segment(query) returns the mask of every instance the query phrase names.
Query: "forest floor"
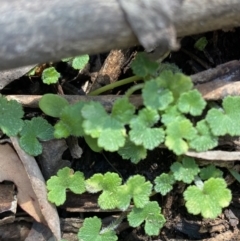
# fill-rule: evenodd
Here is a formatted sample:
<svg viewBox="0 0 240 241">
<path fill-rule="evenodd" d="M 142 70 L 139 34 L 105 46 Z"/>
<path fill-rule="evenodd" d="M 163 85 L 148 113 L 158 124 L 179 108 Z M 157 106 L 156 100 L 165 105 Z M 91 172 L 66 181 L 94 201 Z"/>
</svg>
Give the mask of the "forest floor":
<svg viewBox="0 0 240 241">
<path fill-rule="evenodd" d="M 143 227 L 133 228 L 129 227 L 127 221 L 124 220 L 117 230 L 118 239 L 124 241 L 148 241 L 152 240 L 175 241 L 205 240 L 214 241 L 224 240 L 229 241 L 240 240 L 239 228 L 240 208 L 240 184 L 234 180 L 229 187 L 231 189 L 233 198 L 231 203 L 215 220 L 203 219 L 200 215 L 196 216 L 187 213 L 182 194 L 185 186 L 175 185 L 173 190 L 165 196 L 155 195 L 152 199 L 158 202 L 166 219 L 166 223 L 158 236 L 149 237 L 145 235 Z M 53 93 L 67 95 L 85 95 L 87 91 L 95 89 L 112 82 L 131 76 L 129 65 L 139 47 L 135 47 L 124 51 L 117 51 L 91 56 L 89 65 L 81 72 L 75 70 L 62 61 L 53 64 L 61 74 L 61 78 L 58 84 L 48 86 L 43 84 L 40 77 L 42 71 L 49 63 L 40 66 L 37 75 L 30 77 L 25 75 L 15 80 L 4 88 L 1 93 L 5 95 L 42 95 L 46 93 Z M 109 152 L 97 153 L 93 152 L 82 139 L 69 138 L 64 145 L 49 142 L 44 148 L 48 161 L 58 162 L 51 174 L 55 174 L 57 169 L 68 166 L 77 171 L 83 172 L 86 178 L 96 173 L 117 172 L 125 180 L 132 175 L 139 174 L 145 176 L 147 180 L 153 181 L 155 177 L 163 172 L 168 172 L 172 163 L 176 160 L 176 156 L 171 152 L 165 149 L 158 148 L 153 151 L 149 151 L 147 158 L 136 165 L 121 158 L 118 154 Z M 164 61 L 175 64 L 185 75 L 193 75 L 231 61 L 240 59 L 240 29 L 232 29 L 225 31 L 220 30 L 199 35 L 185 37 L 180 40 L 181 48 L 176 52 L 171 53 Z M 85 217 L 98 216 L 106 223 L 110 222 L 115 217 L 119 215 L 119 211 L 109 212 L 102 211 L 98 208 L 95 195 L 79 196 L 68 192 L 67 201 L 57 209 L 61 222 L 61 230 L 64 238 L 70 241 L 78 240 L 76 235 L 81 224 Z M 28 238 L 34 220 L 18 206 L 14 222 L 0 226 L 0 239 L 6 241 L 34 240 Z M 42 164 L 43 154 L 36 158 L 44 177 L 49 179 L 49 164 Z M 194 48 L 194 44 L 201 37 L 206 37 L 208 43 L 203 52 Z M 107 93 L 103 93 L 103 98 L 107 99 L 109 95 L 123 95 L 129 86 L 124 86 Z M 26 118 L 42 115 L 41 111 L 36 108 L 25 107 Z M 218 146 L 218 150 L 227 150 L 236 151 L 239 147 L 229 144 Z M 72 140 L 77 150 L 75 156 L 69 147 Z M 222 171 L 227 175 L 227 170 L 222 166 Z M 0 220 L 8 214 L 0 214 Z M 4 181 L 4 185 L 10 184 Z M 37 240 L 48 240 L 43 238 Z M 236 165 L 237 161 L 231 164 Z"/>
</svg>

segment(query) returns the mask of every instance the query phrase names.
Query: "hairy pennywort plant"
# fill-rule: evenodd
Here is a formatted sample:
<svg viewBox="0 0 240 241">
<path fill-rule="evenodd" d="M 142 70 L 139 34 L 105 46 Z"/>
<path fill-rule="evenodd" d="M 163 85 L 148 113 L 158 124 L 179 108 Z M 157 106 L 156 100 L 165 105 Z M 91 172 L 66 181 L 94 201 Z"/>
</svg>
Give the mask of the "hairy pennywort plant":
<svg viewBox="0 0 240 241">
<path fill-rule="evenodd" d="M 153 190 L 158 193 L 165 195 L 172 190 L 174 184 L 177 184 L 179 180 L 189 185 L 186 189 L 183 194 L 188 212 L 195 215 L 200 214 L 205 218 L 215 218 L 222 212 L 222 208 L 228 206 L 231 200 L 231 192 L 227 187 L 225 180 L 222 177 L 222 172 L 213 165 L 206 166 L 200 169 L 193 158 L 187 157 L 183 157 L 171 165 L 171 171 L 168 173 L 163 173 L 156 177 L 154 181 L 154 186 L 141 175 L 136 175 L 132 176 L 124 183 L 118 174 L 109 172 L 102 174 L 94 174 L 91 178 L 85 179 L 83 173 L 78 171 L 74 173 L 71 169 L 67 167 L 59 170 L 56 176 L 52 176 L 47 182 L 47 187 L 49 191 L 48 196 L 49 200 L 57 205 L 63 204 L 66 199 L 66 192 L 69 191 L 80 194 L 86 191 L 90 193 L 100 193 L 98 197 L 98 204 L 100 208 L 104 210 L 119 209 L 125 212 L 113 223 L 106 227 L 101 229 L 102 224 L 100 219 L 96 217 L 85 219 L 83 226 L 79 231 L 78 236 L 81 240 L 89 240 L 94 237 L 104 241 L 106 235 L 111 240 L 115 240 L 115 230 L 126 216 L 131 227 L 137 227 L 144 223 L 144 229 L 147 235 L 158 235 L 166 220 L 161 213 L 161 209 L 156 201 L 151 201 L 150 198 L 154 194 Z M 130 206 L 132 200 L 133 207 Z"/>
<path fill-rule="evenodd" d="M 170 71 L 163 71 L 159 73 L 158 65 L 154 62 L 148 60 L 144 54 L 138 54 L 132 65 L 133 72 L 144 80 L 144 83 L 134 87 L 127 92 L 126 96 L 117 100 L 113 105 L 111 113 L 107 113 L 101 103 L 95 102 L 68 104 L 64 98 L 48 94 L 43 96 L 39 104 L 43 112 L 53 117 L 58 117 L 59 120 L 54 127 L 54 136 L 57 138 L 65 138 L 71 135 L 79 137 L 84 137 L 87 142 L 94 151 L 99 151 L 104 150 L 113 152 L 117 151 L 124 159 L 130 159 L 133 163 L 137 163 L 142 159 L 146 157 L 147 150 L 152 150 L 162 144 L 164 144 L 177 155 L 181 155 L 187 152 L 189 148 L 199 151 L 205 151 L 213 148 L 217 146 L 218 140 L 217 136 L 228 134 L 233 135 L 239 135 L 239 125 L 238 120 L 240 111 L 231 111 L 237 110 L 240 102 L 240 97 L 226 97 L 223 102 L 224 113 L 223 111 L 216 109 L 209 110 L 206 117 L 196 123 L 195 118 L 201 116 L 207 104 L 198 91 L 194 89 L 190 78 L 181 73 L 174 73 Z M 142 94 L 144 107 L 137 112 L 136 108 L 129 102 L 128 94 L 139 88 L 142 90 Z M 57 105 L 59 112 L 55 113 Z M 216 122 L 221 123 L 221 125 L 215 125 Z"/>
<path fill-rule="evenodd" d="M 143 223 L 145 231 L 148 235 L 158 235 L 165 221 L 158 203 L 151 200 L 152 191 L 165 195 L 172 190 L 173 186 L 181 182 L 189 185 L 183 194 L 188 212 L 194 214 L 200 214 L 205 218 L 214 218 L 221 213 L 222 209 L 230 204 L 231 192 L 227 187 L 221 171 L 212 165 L 202 168 L 198 166 L 193 158 L 183 156 L 190 148 L 199 151 L 205 151 L 218 146 L 218 136 L 228 135 L 235 136 L 240 134 L 240 97 L 225 97 L 222 103 L 222 107 L 206 110 L 207 104 L 198 91 L 194 89 L 190 78 L 181 73 L 161 69 L 157 63 L 148 60 L 144 54 L 139 54 L 131 65 L 135 76 L 130 81 L 142 79 L 143 83 L 130 88 L 124 97 L 116 100 L 110 113 L 105 110 L 104 106 L 97 102 L 79 102 L 71 104 L 63 97 L 51 94 L 44 95 L 39 102 L 40 109 L 47 115 L 53 118 L 56 123 L 53 128 L 48 122 L 41 117 L 36 117 L 29 120 L 23 120 L 23 111 L 21 105 L 15 101 L 7 101 L 4 97 L 0 96 L 0 127 L 3 133 L 9 136 L 20 136 L 20 146 L 31 155 L 40 155 L 42 148 L 40 142 L 54 138 L 65 138 L 69 136 L 83 137 L 90 147 L 97 152 L 104 150 L 118 153 L 124 159 L 129 159 L 134 163 L 138 163 L 141 159 L 145 159 L 148 151 L 163 145 L 180 157 L 177 162 L 171 165 L 169 173 L 163 173 L 155 178 L 154 185 L 140 175 L 134 175 L 124 182 L 117 173 L 95 174 L 85 181 L 83 173 L 66 168 L 58 171 L 57 175 L 50 178 L 47 183 L 49 200 L 57 205 L 63 204 L 66 199 L 66 192 L 71 191 L 77 194 L 81 194 L 85 192 L 94 193 L 99 193 L 98 204 L 101 209 L 118 209 L 124 211 L 130 225 L 135 228 Z M 100 219 L 95 217 L 86 219 L 78 234 L 79 240 L 116 240 L 115 230 L 122 217 L 113 225 L 103 228 Z M 143 105 L 139 111 L 129 100 L 129 95 L 138 90 L 142 92 Z M 55 83 L 60 76 L 54 68 L 45 70 L 42 77 L 48 84 Z M 87 63 L 89 58 L 85 56 L 84 58 L 70 58 L 65 60 L 75 68 L 82 69 Z M 234 170 L 230 170 L 238 179 L 239 177 Z M 130 83 L 128 79 L 125 83 Z M 203 113 L 207 113 L 205 117 Z"/>
<path fill-rule="evenodd" d="M 48 85 L 57 83 L 61 75 L 56 69 L 56 68 L 52 66 L 45 69 L 44 70 L 41 77 L 43 82 L 43 83 L 48 84 Z M 75 69 L 77 70 L 81 70 L 85 68 L 85 67 L 89 61 L 89 56 L 87 55 L 83 55 L 81 56 L 73 57 L 62 59 L 63 62 L 66 62 Z M 34 71 L 31 71 L 30 75 L 34 75 Z"/>
<path fill-rule="evenodd" d="M 44 141 L 49 140 L 53 138 L 53 128 L 46 120 L 41 117 L 36 117 L 29 120 L 23 120 L 24 113 L 21 104 L 13 100 L 8 101 L 4 96 L 0 96 L 0 127 L 3 133 L 9 136 L 20 136 L 20 146 L 29 154 L 35 156 L 39 155 L 42 151 L 42 146 L 38 140 Z"/>
<path fill-rule="evenodd" d="M 96 193 L 101 192 L 98 198 L 98 204 L 100 208 L 104 210 L 109 209 L 115 209 L 117 208 L 123 211 L 129 209 L 131 201 L 133 202 L 134 208 L 126 213 L 130 225 L 134 227 L 138 226 L 145 221 L 145 230 L 148 235 L 157 235 L 165 223 L 165 219 L 157 202 L 150 202 L 150 196 L 152 193 L 152 184 L 148 181 L 146 181 L 144 177 L 139 175 L 135 175 L 131 177 L 124 183 L 118 174 L 108 172 L 104 174 L 95 174 L 88 179 L 85 179 L 83 173 L 78 171 L 74 173 L 70 168 L 66 167 L 60 170 L 59 170 L 56 176 L 52 176 L 47 182 L 48 196 L 49 201 L 58 205 L 62 205 L 66 199 L 66 192 L 71 191 L 77 194 L 81 194 L 86 191 L 90 193 Z M 78 236 L 84 240 L 90 240 L 85 237 L 89 231 L 93 236 L 97 235 L 99 239 L 105 235 L 109 235 L 113 238 L 115 234 L 114 229 L 120 224 L 117 220 L 115 225 L 111 225 L 100 232 L 101 222 L 96 216 L 95 218 L 85 219 L 84 225 L 80 230 Z"/>
<path fill-rule="evenodd" d="M 40 101 L 39 105 L 43 112 L 53 117 L 59 117 L 59 120 L 55 126 L 54 136 L 57 138 L 65 138 L 70 135 L 85 138 L 87 142 L 94 151 L 100 151 L 103 149 L 107 151 L 117 151 L 123 158 L 127 158 L 136 163 L 145 157 L 147 150 L 152 150 L 160 145 L 164 143 L 168 148 L 178 155 L 184 154 L 190 147 L 199 150 L 204 151 L 217 146 L 217 139 L 213 134 L 208 126 L 208 122 L 200 123 L 195 127 L 193 122 L 186 116 L 199 116 L 205 108 L 206 103 L 197 90 L 192 90 L 192 84 L 189 78 L 180 73 L 174 74 L 166 70 L 156 78 L 151 79 L 145 82 L 142 90 L 143 96 L 144 108 L 137 112 L 135 108 L 129 101 L 127 96 L 117 100 L 113 105 L 111 113 L 107 113 L 104 108 L 100 103 L 95 102 L 67 104 L 63 97 L 57 96 L 54 101 L 54 95 L 50 94 L 44 95 Z M 127 147 L 132 146 L 131 150 Z M 55 113 L 57 108 L 59 112 Z"/>
</svg>

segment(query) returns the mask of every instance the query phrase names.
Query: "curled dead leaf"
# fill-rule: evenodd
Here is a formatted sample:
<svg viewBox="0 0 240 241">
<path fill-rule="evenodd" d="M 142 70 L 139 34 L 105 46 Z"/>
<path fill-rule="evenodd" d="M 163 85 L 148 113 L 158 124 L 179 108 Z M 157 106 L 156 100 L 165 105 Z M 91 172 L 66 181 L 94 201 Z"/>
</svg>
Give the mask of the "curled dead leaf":
<svg viewBox="0 0 240 241">
<path fill-rule="evenodd" d="M 58 215 L 56 209 L 53 205 L 48 202 L 47 197 L 47 192 L 44 179 L 36 162 L 34 158 L 25 153 L 19 146 L 17 138 L 13 137 L 11 139 L 17 153 L 14 150 L 9 144 L 0 145 L 0 182 L 6 180 L 11 181 L 16 184 L 17 190 L 17 198 L 19 206 L 35 219 L 36 221 L 47 225 L 55 236 L 58 241 L 61 237 L 60 230 L 60 224 Z"/>
</svg>

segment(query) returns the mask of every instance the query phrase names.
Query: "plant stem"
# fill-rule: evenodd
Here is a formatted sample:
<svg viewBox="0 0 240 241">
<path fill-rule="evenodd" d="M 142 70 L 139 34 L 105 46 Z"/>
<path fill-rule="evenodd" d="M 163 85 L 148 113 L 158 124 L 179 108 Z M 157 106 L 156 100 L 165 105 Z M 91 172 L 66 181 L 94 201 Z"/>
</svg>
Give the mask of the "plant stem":
<svg viewBox="0 0 240 241">
<path fill-rule="evenodd" d="M 144 86 L 144 84 L 138 84 L 133 86 L 129 89 L 128 89 L 125 95 L 127 97 L 129 97 L 136 91 L 143 88 Z"/>
<path fill-rule="evenodd" d="M 110 230 L 114 231 L 114 230 L 118 228 L 118 227 L 121 223 L 123 220 L 124 219 L 126 218 L 129 212 L 130 211 L 125 211 L 123 212 L 122 212 L 120 216 L 112 223 L 108 226 L 100 231 L 100 234 L 102 234 Z"/>
<path fill-rule="evenodd" d="M 104 153 L 103 151 L 102 154 L 105 159 L 108 163 L 119 175 L 123 180 L 123 178 L 121 174 L 114 166 L 108 159 Z"/>
<path fill-rule="evenodd" d="M 134 76 L 127 78 L 113 83 L 100 88 L 89 93 L 87 94 L 90 96 L 96 96 L 102 93 L 115 88 L 126 84 L 132 83 L 132 82 L 141 80 L 142 78 L 138 76 Z"/>
</svg>

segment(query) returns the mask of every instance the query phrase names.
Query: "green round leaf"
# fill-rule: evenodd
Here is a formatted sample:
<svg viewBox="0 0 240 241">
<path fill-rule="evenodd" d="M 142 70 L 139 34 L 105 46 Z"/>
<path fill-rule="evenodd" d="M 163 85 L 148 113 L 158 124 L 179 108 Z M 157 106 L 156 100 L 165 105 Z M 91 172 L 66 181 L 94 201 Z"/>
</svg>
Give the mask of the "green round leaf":
<svg viewBox="0 0 240 241">
<path fill-rule="evenodd" d="M 210 130 L 210 129 L 205 119 L 200 121 L 199 121 L 196 126 L 196 128 L 198 132 L 195 138 L 190 141 L 189 143 L 190 147 L 194 149 L 199 152 L 201 152 L 206 151 L 215 147 L 218 145 L 218 138 L 211 133 Z"/>
<path fill-rule="evenodd" d="M 173 176 L 174 175 L 163 173 L 161 175 L 156 177 L 154 181 L 155 185 L 154 190 L 157 192 L 161 193 L 161 195 L 165 195 L 173 189 L 173 185 L 175 182 L 175 180 Z"/>
<path fill-rule="evenodd" d="M 188 114 L 188 113 L 192 115 L 193 116 L 198 116 L 202 114 L 202 112 L 206 105 L 206 101 L 203 98 L 200 92 L 195 89 L 181 94 L 181 95 L 177 103 L 178 107 L 179 110 L 183 113 Z"/>
<path fill-rule="evenodd" d="M 120 122 L 124 124 L 128 124 L 131 119 L 133 118 L 135 111 L 135 106 L 129 102 L 128 98 L 126 97 L 122 98 L 120 98 L 115 101 L 113 105 L 112 110 L 111 116 L 118 120 Z"/>
<path fill-rule="evenodd" d="M 46 94 L 40 99 L 39 104 L 39 108 L 46 114 L 53 117 L 60 117 L 61 111 L 62 111 L 64 107 L 69 106 L 69 105 L 68 101 L 64 98 L 58 95 L 52 94 Z"/>
<path fill-rule="evenodd" d="M 157 81 L 153 79 L 146 82 L 143 88 L 142 93 L 144 105 L 149 108 L 155 109 L 158 110 L 165 110 L 168 106 L 169 104 L 173 102 L 174 99 L 173 98 L 172 92 L 167 89 L 165 89 L 158 85 Z"/>
<path fill-rule="evenodd" d="M 154 201 L 155 202 L 150 202 L 146 204 L 143 208 L 138 208 L 134 207 L 127 217 L 129 223 L 132 227 L 136 227 L 140 226 L 145 220 L 145 224 L 144 228 L 147 235 L 159 235 L 160 230 L 163 226 L 166 221 L 164 217 L 161 213 L 161 209 L 158 204 L 158 203 Z"/>
<path fill-rule="evenodd" d="M 232 197 L 231 192 L 227 187 L 225 180 L 221 178 L 210 178 L 209 180 L 205 181 L 202 190 L 196 186 L 189 186 L 184 193 L 184 198 L 186 202 L 186 206 L 189 213 L 196 215 L 201 213 L 204 218 L 216 218 L 222 212 L 222 208 L 227 207 L 230 203 Z"/>
<path fill-rule="evenodd" d="M 93 218 L 86 218 L 83 223 L 83 226 L 79 229 L 78 236 L 79 240 L 84 241 L 117 241 L 118 238 L 117 237 L 114 231 L 107 229 L 101 231 L 101 226 L 102 224 L 100 219 L 96 217 L 91 217 Z"/>
<path fill-rule="evenodd" d="M 147 150 L 141 145 L 136 145 L 128 138 L 127 138 L 124 146 L 122 147 L 118 150 L 118 154 L 124 159 L 130 159 L 132 163 L 136 164 L 141 160 L 146 158 L 147 154 Z"/>
<path fill-rule="evenodd" d="M 42 147 L 38 139 L 45 141 L 52 139 L 53 139 L 53 133 L 54 129 L 53 128 L 46 120 L 41 117 L 36 117 L 31 119 L 31 121 L 26 120 L 25 122 L 24 120 L 24 125 L 20 133 L 20 145 L 24 151 L 25 150 L 29 155 L 36 156 L 42 153 Z"/>
<path fill-rule="evenodd" d="M 206 167 L 202 168 L 200 172 L 200 177 L 202 180 L 206 180 L 212 178 L 210 177 L 216 178 L 220 177 L 220 179 L 223 175 L 223 172 L 215 166 L 212 164 Z"/>
<path fill-rule="evenodd" d="M 182 159 L 182 163 L 178 162 L 174 162 L 171 166 L 170 168 L 173 173 L 174 178 L 179 181 L 183 181 L 185 183 L 189 184 L 193 181 L 195 176 L 200 172 L 200 170 L 194 159 L 190 157 L 185 157 Z"/>
<path fill-rule="evenodd" d="M 5 97 L 0 96 L 0 127 L 3 133 L 7 134 L 9 136 L 16 136 L 23 126 L 23 122 L 21 118 L 22 118 L 24 114 L 21 104 L 20 105 L 17 101 L 13 100 L 8 101 Z"/>
<path fill-rule="evenodd" d="M 47 182 L 47 188 L 49 192 L 48 194 L 48 198 L 51 202 L 56 204 L 57 206 L 61 205 L 65 202 L 66 198 L 66 190 L 68 189 L 72 191 L 73 193 L 77 194 L 81 194 L 85 192 L 85 189 L 84 176 L 82 172 L 76 171 L 74 174 L 73 170 L 68 167 L 64 167 L 66 168 L 61 169 L 58 171 L 56 176 L 52 176 Z"/>
<path fill-rule="evenodd" d="M 195 42 L 194 47 L 195 48 L 199 50 L 199 51 L 203 51 L 207 45 L 208 43 L 207 39 L 205 38 L 207 37 L 202 37 L 200 38 Z"/>
<path fill-rule="evenodd" d="M 79 70 L 84 68 L 89 61 L 89 55 L 82 55 L 80 56 L 74 57 L 72 63 L 72 67 L 75 69 Z"/>
<path fill-rule="evenodd" d="M 193 126 L 191 122 L 187 119 L 181 119 L 179 120 L 173 121 L 169 124 L 167 125 L 166 134 L 165 145 L 177 155 L 181 155 L 187 152 L 188 150 L 188 144 L 185 140 L 191 140 L 195 138 L 197 133 L 196 129 Z"/>
<path fill-rule="evenodd" d="M 60 76 L 60 74 L 54 67 L 51 67 L 47 68 L 43 71 L 42 76 L 43 83 L 47 84 L 50 85 L 48 84 L 53 84 L 57 83 L 58 80 Z"/>
<path fill-rule="evenodd" d="M 207 121 L 210 127 L 213 134 L 217 136 L 223 136 L 227 134 L 231 135 L 232 136 L 239 136 L 240 134 L 240 120 L 239 122 L 240 116 L 240 97 L 238 96 L 229 96 L 224 98 L 222 105 L 223 105 L 223 109 L 217 109 L 213 108 L 209 110 L 206 117 L 206 121 Z"/>
</svg>

